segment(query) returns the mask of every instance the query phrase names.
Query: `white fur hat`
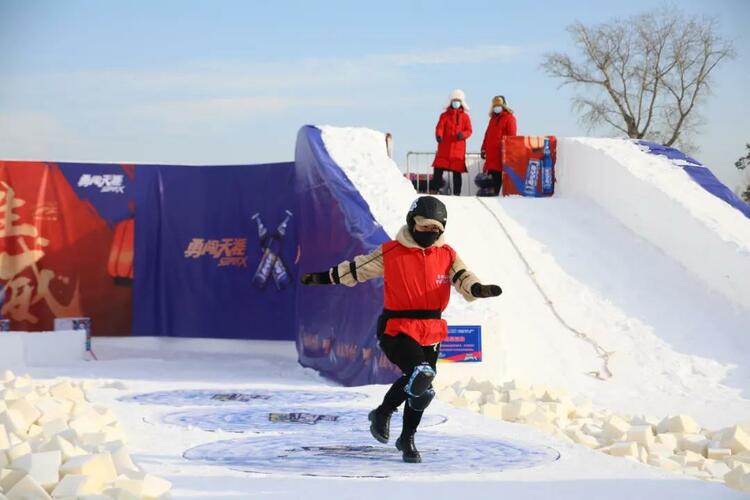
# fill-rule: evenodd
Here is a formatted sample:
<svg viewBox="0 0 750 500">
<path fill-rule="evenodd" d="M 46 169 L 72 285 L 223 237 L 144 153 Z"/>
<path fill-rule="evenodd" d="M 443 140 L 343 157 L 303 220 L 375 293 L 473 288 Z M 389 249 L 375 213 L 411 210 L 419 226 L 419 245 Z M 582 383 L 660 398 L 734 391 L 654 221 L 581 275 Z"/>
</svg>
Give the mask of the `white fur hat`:
<svg viewBox="0 0 750 500">
<path fill-rule="evenodd" d="M 446 107 L 450 107 L 450 103 L 454 100 L 458 100 L 462 102 L 462 106 L 467 112 L 470 109 L 466 102 L 465 94 L 463 90 L 459 89 L 455 89 L 450 93 L 448 103 Z"/>
</svg>

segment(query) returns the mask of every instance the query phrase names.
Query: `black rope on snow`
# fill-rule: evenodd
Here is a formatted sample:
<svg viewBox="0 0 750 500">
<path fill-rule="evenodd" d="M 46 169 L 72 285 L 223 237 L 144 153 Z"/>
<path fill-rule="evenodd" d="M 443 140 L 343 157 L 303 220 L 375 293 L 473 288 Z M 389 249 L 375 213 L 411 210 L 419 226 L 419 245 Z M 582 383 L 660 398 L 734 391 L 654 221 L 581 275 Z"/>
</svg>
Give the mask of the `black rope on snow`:
<svg viewBox="0 0 750 500">
<path fill-rule="evenodd" d="M 536 274 L 531 265 L 524 256 L 507 229 L 500 219 L 487 205 L 481 198 L 476 198 L 482 205 L 492 216 L 496 221 L 513 247 L 518 256 L 525 265 L 527 272 L 553 314 L 562 325 L 580 339 L 592 345 L 598 357 L 602 359 L 603 365 L 603 370 L 598 370 L 585 373 L 600 380 L 605 380 L 612 377 L 613 375 L 609 368 L 609 362 L 611 357 L 614 352 L 607 351 L 590 336 L 568 324 L 558 311 L 555 305 L 536 278 Z"/>
</svg>

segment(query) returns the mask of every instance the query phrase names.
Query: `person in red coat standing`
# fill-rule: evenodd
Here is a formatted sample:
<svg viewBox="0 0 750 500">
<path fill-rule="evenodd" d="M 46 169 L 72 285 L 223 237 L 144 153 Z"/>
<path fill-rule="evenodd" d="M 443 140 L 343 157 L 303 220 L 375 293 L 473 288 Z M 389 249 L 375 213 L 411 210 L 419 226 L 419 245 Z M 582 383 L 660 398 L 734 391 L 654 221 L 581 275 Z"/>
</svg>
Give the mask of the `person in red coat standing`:
<svg viewBox="0 0 750 500">
<path fill-rule="evenodd" d="M 490 116 L 481 149 L 481 157 L 485 159 L 484 172 L 492 176 L 494 193 L 499 196 L 502 186 L 502 138 L 505 136 L 513 136 L 517 135 L 517 126 L 516 119 L 512 110 L 508 107 L 504 96 L 498 95 L 493 98 L 489 115 Z"/>
<path fill-rule="evenodd" d="M 455 89 L 450 94 L 448 106 L 444 112 L 440 115 L 435 134 L 438 145 L 437 152 L 433 163 L 434 171 L 432 190 L 437 191 L 442 187 L 444 182 L 443 175 L 446 170 L 451 171 L 453 176 L 453 195 L 460 195 L 462 184 L 462 174 L 467 172 L 465 159 L 466 147 L 466 140 L 472 135 L 472 127 L 464 92 L 459 89 Z"/>
</svg>

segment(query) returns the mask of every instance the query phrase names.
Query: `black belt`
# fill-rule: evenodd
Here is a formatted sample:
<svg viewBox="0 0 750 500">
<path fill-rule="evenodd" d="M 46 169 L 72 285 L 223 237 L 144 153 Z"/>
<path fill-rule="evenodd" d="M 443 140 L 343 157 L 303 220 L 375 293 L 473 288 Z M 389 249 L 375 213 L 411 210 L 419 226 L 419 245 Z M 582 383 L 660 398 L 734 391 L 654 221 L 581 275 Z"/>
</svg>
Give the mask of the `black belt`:
<svg viewBox="0 0 750 500">
<path fill-rule="evenodd" d="M 377 328 L 377 337 L 379 340 L 384 333 L 387 322 L 390 319 L 402 318 L 407 319 L 441 319 L 442 312 L 440 309 L 430 310 L 394 310 L 384 309 L 378 319 Z"/>
<path fill-rule="evenodd" d="M 397 318 L 420 319 L 441 319 L 441 315 L 442 311 L 440 309 L 430 310 L 421 309 L 413 310 L 395 310 L 383 309 L 381 316 L 387 319 Z"/>
</svg>

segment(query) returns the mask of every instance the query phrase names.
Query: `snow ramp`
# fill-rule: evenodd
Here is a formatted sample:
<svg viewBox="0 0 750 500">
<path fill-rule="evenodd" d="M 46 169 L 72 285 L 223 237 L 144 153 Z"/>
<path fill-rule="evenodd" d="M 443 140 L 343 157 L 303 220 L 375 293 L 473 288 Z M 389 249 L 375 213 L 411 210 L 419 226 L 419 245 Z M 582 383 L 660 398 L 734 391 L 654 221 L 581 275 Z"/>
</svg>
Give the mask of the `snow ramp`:
<svg viewBox="0 0 750 500">
<path fill-rule="evenodd" d="M 559 181 L 555 197 L 546 199 L 443 197 L 450 215 L 445 237 L 482 281 L 500 284 L 504 290 L 502 297 L 466 303 L 456 294 L 444 316 L 450 324 L 482 324 L 484 362 L 440 365 L 440 376 L 447 380 L 488 379 L 499 382 L 510 379 L 561 387 L 590 397 L 597 404 L 629 414 L 692 414 L 705 425 L 730 425 L 750 413 L 747 326 L 750 309 L 750 283 L 750 222 L 741 213 L 696 185 L 679 167 L 622 139 L 559 139 L 557 173 Z M 365 202 L 366 209 L 390 237 L 396 234 L 416 193 L 386 152 L 384 133 L 360 128 L 309 127 L 300 132 L 318 129 L 327 155 Z M 371 292 L 370 301 L 383 300 Z"/>
</svg>

